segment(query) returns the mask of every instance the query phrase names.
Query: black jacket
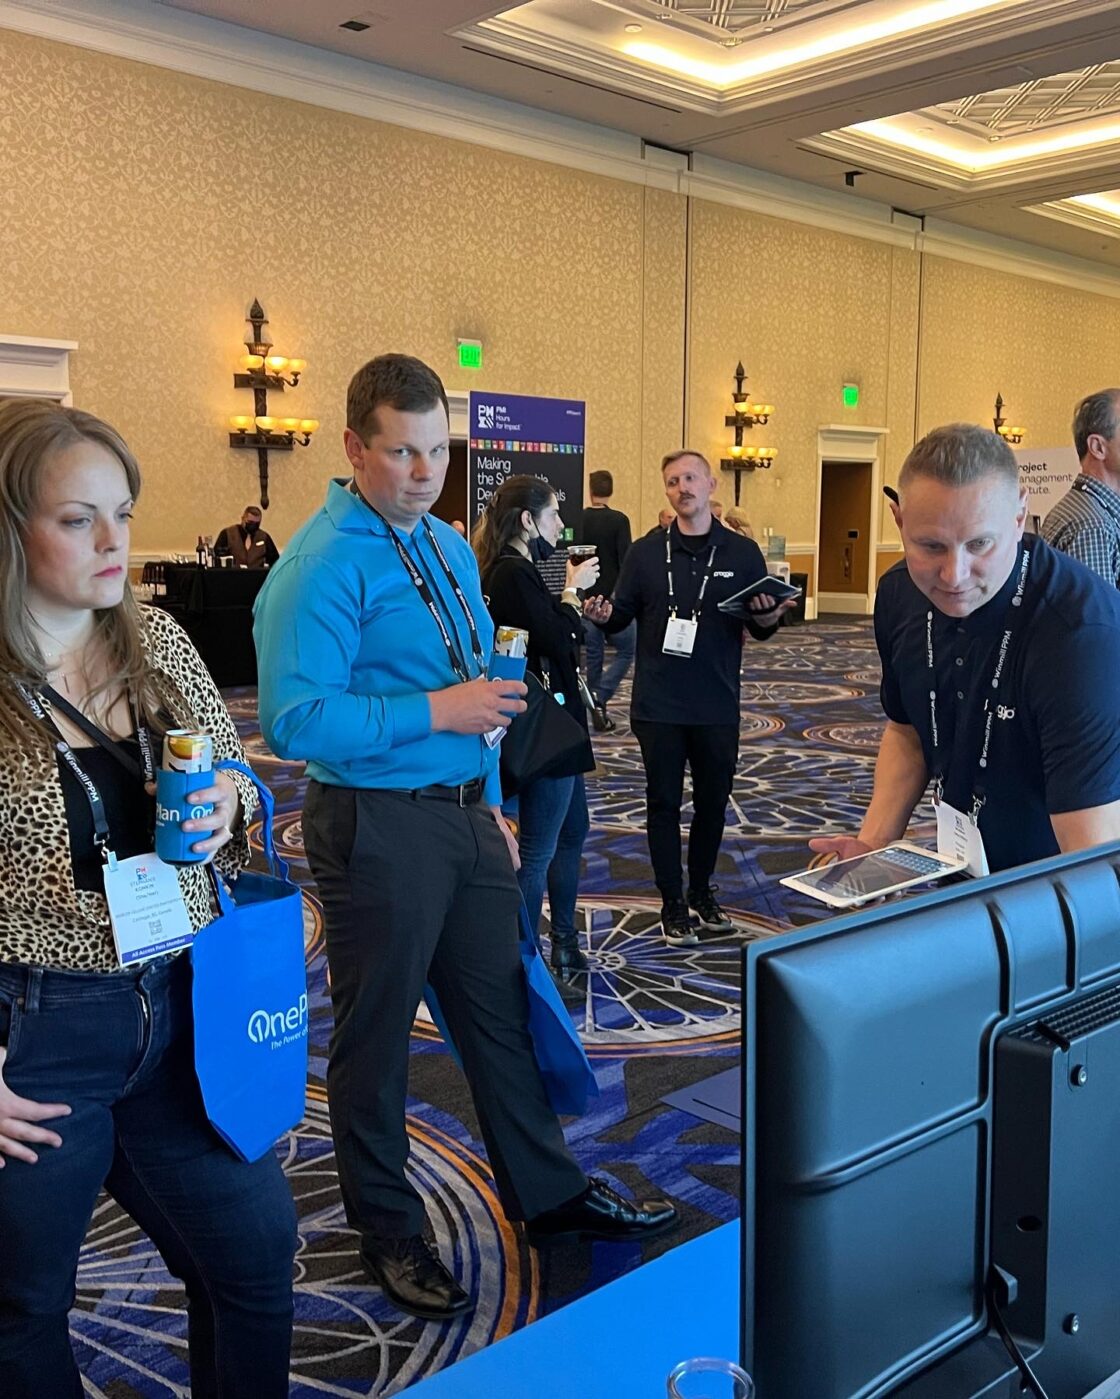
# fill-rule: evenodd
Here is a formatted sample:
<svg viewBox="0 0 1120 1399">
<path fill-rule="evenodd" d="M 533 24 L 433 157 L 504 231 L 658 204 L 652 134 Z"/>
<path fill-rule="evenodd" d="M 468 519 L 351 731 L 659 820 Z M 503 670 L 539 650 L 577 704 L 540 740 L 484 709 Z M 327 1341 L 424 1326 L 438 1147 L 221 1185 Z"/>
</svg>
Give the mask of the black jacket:
<svg viewBox="0 0 1120 1399">
<path fill-rule="evenodd" d="M 508 625 L 524 629 L 529 633 L 527 666 L 537 677 L 550 683 L 552 690 L 563 694 L 565 708 L 587 730 L 587 715 L 580 693 L 577 678 L 582 619 L 577 609 L 554 599 L 533 562 L 511 547 L 506 549 L 482 580 L 488 607 L 496 626 Z M 564 767 L 549 775 L 558 777 L 591 771 L 596 766 L 589 738 L 583 751 Z"/>
<path fill-rule="evenodd" d="M 585 507 L 582 518 L 581 543 L 596 545 L 601 571 L 595 586 L 587 591 L 587 596 L 613 596 L 624 558 L 632 542 L 630 521 L 624 513 L 609 507 Z"/>
</svg>

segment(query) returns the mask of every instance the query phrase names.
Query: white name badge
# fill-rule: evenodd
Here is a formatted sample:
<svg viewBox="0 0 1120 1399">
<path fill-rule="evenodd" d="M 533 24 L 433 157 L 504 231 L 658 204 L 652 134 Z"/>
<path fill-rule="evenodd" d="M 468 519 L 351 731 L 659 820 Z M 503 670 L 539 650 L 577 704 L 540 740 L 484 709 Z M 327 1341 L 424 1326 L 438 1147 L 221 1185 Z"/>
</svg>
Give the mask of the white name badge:
<svg viewBox="0 0 1120 1399">
<path fill-rule="evenodd" d="M 175 870 L 152 853 L 112 862 L 104 867 L 104 883 L 118 959 L 122 967 L 144 961 L 188 945 L 193 941 L 194 934 Z"/>
<path fill-rule="evenodd" d="M 968 874 L 974 877 L 984 877 L 990 873 L 981 833 L 976 822 L 942 799 L 936 806 L 938 836 L 937 843 L 939 854 L 947 858 L 966 862 Z"/>
<path fill-rule="evenodd" d="M 667 624 L 663 645 L 663 653 L 676 654 L 688 657 L 692 655 L 694 647 L 698 624 L 697 619 L 670 617 Z"/>
</svg>

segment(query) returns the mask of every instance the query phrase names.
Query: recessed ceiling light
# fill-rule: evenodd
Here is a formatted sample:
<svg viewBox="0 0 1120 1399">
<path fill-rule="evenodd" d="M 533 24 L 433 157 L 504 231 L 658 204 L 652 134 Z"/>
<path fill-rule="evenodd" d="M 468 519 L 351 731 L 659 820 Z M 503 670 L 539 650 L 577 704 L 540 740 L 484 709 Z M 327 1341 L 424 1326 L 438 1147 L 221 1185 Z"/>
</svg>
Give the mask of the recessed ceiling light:
<svg viewBox="0 0 1120 1399">
<path fill-rule="evenodd" d="M 638 23 L 627 23 L 624 27 L 626 33 L 637 33 L 642 32 L 642 25 Z"/>
</svg>

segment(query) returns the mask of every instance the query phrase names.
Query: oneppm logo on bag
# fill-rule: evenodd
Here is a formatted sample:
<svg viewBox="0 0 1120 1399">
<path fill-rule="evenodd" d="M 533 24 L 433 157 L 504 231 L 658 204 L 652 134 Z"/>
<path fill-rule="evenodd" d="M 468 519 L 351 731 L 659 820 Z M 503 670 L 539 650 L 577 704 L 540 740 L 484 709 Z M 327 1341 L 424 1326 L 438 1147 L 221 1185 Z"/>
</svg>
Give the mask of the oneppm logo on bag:
<svg viewBox="0 0 1120 1399">
<path fill-rule="evenodd" d="M 264 1010 L 257 1010 L 250 1015 L 247 1027 L 248 1039 L 255 1044 L 268 1044 L 273 1049 L 280 1048 L 307 1037 L 308 1031 L 308 996 L 303 992 L 298 1002 L 286 1010 L 270 1013 Z"/>
</svg>

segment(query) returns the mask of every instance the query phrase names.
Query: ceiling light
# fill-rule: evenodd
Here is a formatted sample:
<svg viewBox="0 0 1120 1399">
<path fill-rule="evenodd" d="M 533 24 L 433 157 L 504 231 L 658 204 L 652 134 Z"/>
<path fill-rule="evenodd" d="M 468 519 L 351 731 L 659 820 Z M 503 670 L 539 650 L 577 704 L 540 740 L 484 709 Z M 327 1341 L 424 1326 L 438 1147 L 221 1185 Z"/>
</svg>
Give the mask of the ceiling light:
<svg viewBox="0 0 1120 1399">
<path fill-rule="evenodd" d="M 788 48 L 732 64 L 721 64 L 688 57 L 656 44 L 640 41 L 625 44 L 624 50 L 632 57 L 677 74 L 697 79 L 717 88 L 726 88 L 747 80 L 929 28 L 973 14 L 1004 7 L 1006 0 L 929 0 L 861 25 L 853 25 Z"/>
<path fill-rule="evenodd" d="M 638 23 L 627 23 L 624 27 L 626 33 L 638 33 L 642 32 L 642 25 Z"/>
<path fill-rule="evenodd" d="M 1088 128 L 1067 129 L 1047 138 L 1033 139 L 1015 137 L 1003 142 L 1001 151 L 997 151 L 988 143 L 975 142 L 968 147 L 950 145 L 936 139 L 920 135 L 918 131 L 895 125 L 889 120 L 877 120 L 856 125 L 845 129 L 867 135 L 886 144 L 933 157 L 957 169 L 973 173 L 982 173 L 995 168 L 1009 166 L 1077 150 L 1107 145 L 1120 139 L 1120 121 Z"/>
</svg>

